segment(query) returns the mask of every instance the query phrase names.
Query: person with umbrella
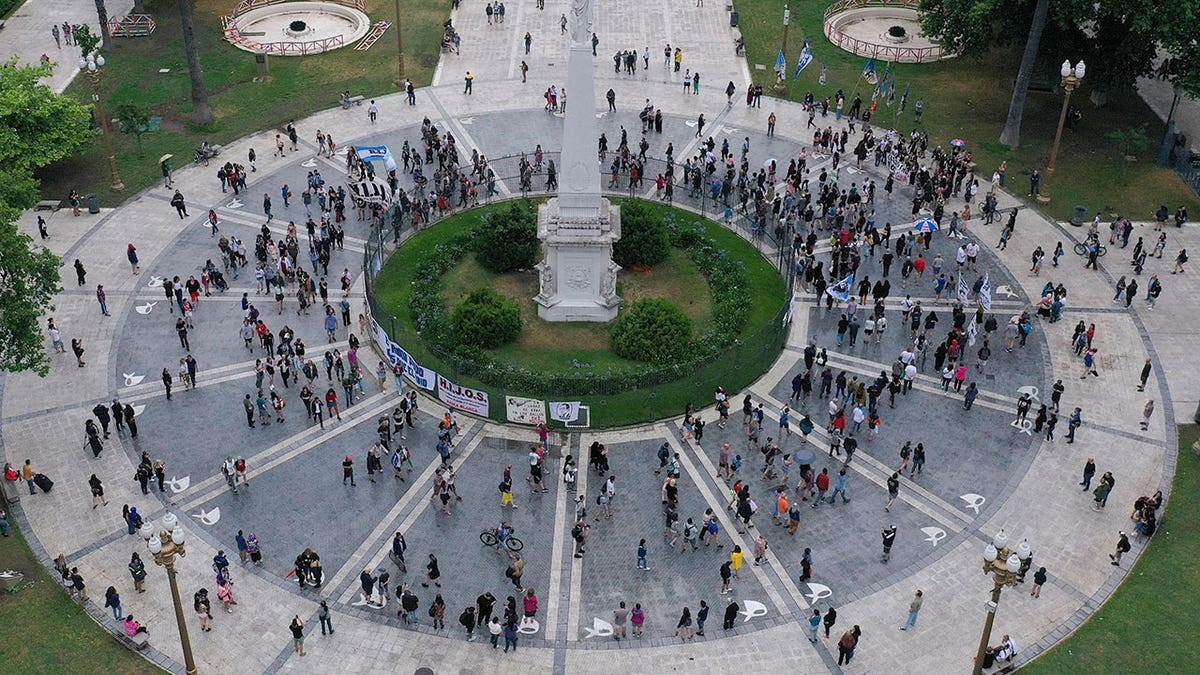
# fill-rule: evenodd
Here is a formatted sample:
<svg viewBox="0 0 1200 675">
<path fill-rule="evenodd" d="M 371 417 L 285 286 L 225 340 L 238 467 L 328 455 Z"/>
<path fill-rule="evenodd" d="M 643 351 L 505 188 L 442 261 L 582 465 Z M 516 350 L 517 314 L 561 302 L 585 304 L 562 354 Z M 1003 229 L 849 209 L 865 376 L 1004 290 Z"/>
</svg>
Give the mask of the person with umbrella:
<svg viewBox="0 0 1200 675">
<path fill-rule="evenodd" d="M 169 161 L 173 156 L 172 154 L 166 154 L 159 158 L 161 171 L 164 181 L 164 188 L 171 188 L 172 184 L 171 169 Z"/>
</svg>

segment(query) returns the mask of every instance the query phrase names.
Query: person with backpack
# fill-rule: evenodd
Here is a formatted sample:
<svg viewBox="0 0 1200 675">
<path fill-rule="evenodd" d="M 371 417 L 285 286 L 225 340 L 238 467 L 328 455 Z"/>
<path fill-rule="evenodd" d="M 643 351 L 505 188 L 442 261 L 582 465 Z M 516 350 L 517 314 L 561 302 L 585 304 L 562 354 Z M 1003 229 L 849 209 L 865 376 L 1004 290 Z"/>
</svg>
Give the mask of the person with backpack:
<svg viewBox="0 0 1200 675">
<path fill-rule="evenodd" d="M 661 474 L 662 469 L 667 466 L 670 455 L 669 443 L 664 442 L 657 451 L 657 457 L 660 463 L 659 467 L 654 472 L 656 475 Z"/>
<path fill-rule="evenodd" d="M 590 533 L 590 527 L 583 518 L 577 520 L 571 531 L 571 535 L 574 542 L 574 558 L 579 559 L 583 558 L 585 551 L 584 547 L 588 536 Z"/>
</svg>

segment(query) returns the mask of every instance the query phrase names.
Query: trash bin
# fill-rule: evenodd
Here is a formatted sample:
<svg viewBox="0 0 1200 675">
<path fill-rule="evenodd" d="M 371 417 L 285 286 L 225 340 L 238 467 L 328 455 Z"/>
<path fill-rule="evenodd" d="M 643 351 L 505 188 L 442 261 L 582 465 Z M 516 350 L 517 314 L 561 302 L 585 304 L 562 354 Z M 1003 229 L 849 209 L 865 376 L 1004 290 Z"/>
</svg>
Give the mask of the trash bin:
<svg viewBox="0 0 1200 675">
<path fill-rule="evenodd" d="M 1074 206 L 1074 207 L 1070 222 L 1073 225 L 1078 227 L 1083 225 L 1086 219 L 1087 210 L 1085 206 L 1079 205 Z"/>
<path fill-rule="evenodd" d="M 89 213 L 96 214 L 100 212 L 99 200 L 97 194 L 93 193 L 86 194 L 86 202 Z"/>
<path fill-rule="evenodd" d="M 739 24 L 739 12 L 735 10 L 730 12 L 730 27 L 736 28 Z"/>
</svg>

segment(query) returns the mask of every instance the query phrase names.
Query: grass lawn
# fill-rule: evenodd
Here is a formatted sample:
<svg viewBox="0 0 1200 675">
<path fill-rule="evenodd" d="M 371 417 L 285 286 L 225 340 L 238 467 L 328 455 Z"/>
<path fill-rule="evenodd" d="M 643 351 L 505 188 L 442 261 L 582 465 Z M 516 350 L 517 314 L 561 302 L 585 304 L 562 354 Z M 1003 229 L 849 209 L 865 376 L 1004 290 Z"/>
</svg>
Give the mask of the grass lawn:
<svg viewBox="0 0 1200 675">
<path fill-rule="evenodd" d="M 1137 562 L 1128 578 L 1101 609 L 1073 635 L 1021 671 L 1033 675 L 1041 673 L 1163 673 L 1191 671 L 1200 661 L 1200 643 L 1194 637 L 1194 600 L 1200 589 L 1200 570 L 1195 563 L 1200 557 L 1200 525 L 1194 516 L 1200 508 L 1200 459 L 1189 448 L 1200 435 L 1200 427 L 1184 426 L 1179 429 L 1179 458 L 1170 499 L 1160 527 L 1149 548 Z"/>
<path fill-rule="evenodd" d="M 118 166 L 127 190 L 119 194 L 108 191 L 108 166 L 99 139 L 90 150 L 42 170 L 43 195 L 64 198 L 71 189 L 99 194 L 102 205 L 113 206 L 162 179 L 157 160 L 162 154 L 174 154 L 173 166 L 178 169 L 191 161 L 193 148 L 205 140 L 220 144 L 263 129 L 285 126 L 287 122 L 336 105 L 341 91 L 370 96 L 396 92 L 396 28 L 395 3 L 391 0 L 366 0 L 366 10 L 372 21 L 391 21 L 394 25 L 368 51 L 353 51 L 353 44 L 325 54 L 301 57 L 269 57 L 270 72 L 258 83 L 253 55 L 222 40 L 220 16 L 232 10 L 234 0 L 195 0 L 195 31 L 201 54 L 201 60 L 216 120 L 206 128 L 194 128 L 188 120 L 191 109 L 190 84 L 176 3 L 159 0 L 146 3 L 158 26 L 150 37 L 114 38 L 115 48 L 105 53 L 107 61 L 101 87 L 107 111 L 113 117 L 122 103 L 147 108 L 151 115 L 162 117 L 162 130 L 143 133 L 141 150 L 133 136 L 120 135 L 119 125 L 114 125 Z M 419 87 L 429 83 L 438 60 L 443 21 L 449 16 L 449 2 L 432 3 L 422 0 L 401 0 L 406 75 Z M 89 77 L 79 77 L 70 86 L 65 93 L 87 103 L 93 91 Z M 65 49 L 57 56 L 74 59 L 78 52 Z"/>
<path fill-rule="evenodd" d="M 914 127 L 913 107 L 917 99 L 924 99 L 923 129 L 929 133 L 931 144 L 946 147 L 952 138 L 965 138 L 978 163 L 981 185 L 987 182 L 1001 161 L 1008 160 L 1007 186 L 1018 195 L 1028 194 L 1028 175 L 1034 167 L 1045 169 L 1062 105 L 1062 93 L 1029 93 L 1019 149 L 998 144 L 1020 60 L 1020 45 L 1016 51 L 999 51 L 982 60 L 952 59 L 932 64 L 893 64 L 892 69 L 899 92 L 890 109 L 881 97 L 872 123 L 891 125 L 906 133 Z M 1127 215 L 1136 220 L 1150 220 L 1158 205 L 1200 207 L 1200 201 L 1173 170 L 1153 166 L 1165 126 L 1135 93 L 1112 93 L 1107 107 L 1097 108 L 1086 99 L 1091 90 L 1085 79 L 1084 86 L 1071 100 L 1083 110 L 1083 118 L 1075 130 L 1065 130 L 1050 193 L 1054 201 L 1042 207 L 1055 217 L 1066 220 L 1075 204 L 1086 206 L 1089 211 Z M 787 52 L 789 78 L 806 37 L 815 59 L 798 80 L 787 80 L 786 98 L 799 101 L 811 90 L 818 101 L 842 88 L 848 109 L 855 91 L 862 95 L 864 109 L 868 109 L 873 88 L 860 76 L 866 60 L 834 47 L 822 33 L 822 16 L 830 2 L 793 4 Z M 754 79 L 772 93 L 773 69 L 782 36 L 782 13 L 779 3 L 767 0 L 737 0 L 741 29 L 747 43 L 747 57 Z M 1126 181 L 1119 181 L 1117 156 L 1105 134 L 1145 124 L 1150 144 L 1126 170 Z M 1051 45 L 1045 44 L 1034 83 L 1058 83 L 1058 65 L 1064 57 Z M 900 94 L 910 86 L 907 109 L 899 113 Z M 827 67 L 826 86 L 818 84 L 822 63 Z M 802 130 L 805 120 L 780 120 L 781 124 L 799 124 Z M 881 78 L 887 64 L 876 63 Z M 755 70 L 754 63 L 767 65 L 766 71 Z"/>
<path fill-rule="evenodd" d="M 472 255 L 444 276 L 442 295 L 450 312 L 470 293 L 482 287 L 491 287 L 520 305 L 523 328 L 519 339 L 490 352 L 498 359 L 540 371 L 573 372 L 572 360 L 590 364 L 599 372 L 639 368 L 640 364 L 623 359 L 609 351 L 609 325 L 584 322 L 554 323 L 539 319 L 533 298 L 538 292 L 538 280 L 535 272 L 495 274 L 483 268 Z M 712 316 L 712 306 L 707 289 L 707 281 L 697 267 L 679 249 L 672 249 L 669 259 L 646 274 L 624 269 L 618 275 L 617 291 L 625 303 L 631 304 L 638 299 L 651 297 L 666 298 L 682 309 L 692 322 L 694 338 L 703 333 L 705 324 Z"/>
<path fill-rule="evenodd" d="M 0 662 L 7 673 L 53 673 L 58 672 L 146 674 L 163 672 L 124 647 L 94 622 L 66 593 L 35 559 L 19 530 L 14 526 L 11 537 L 0 540 L 0 569 L 13 569 L 25 573 L 23 585 L 17 593 L 0 593 L 0 624 L 9 629 L 9 635 L 0 642 Z M 158 627 L 158 635 L 168 640 L 175 626 Z M 102 605 L 105 588 L 89 587 L 89 596 L 99 596 Z"/>
<path fill-rule="evenodd" d="M 621 359 L 608 351 L 607 325 L 544 322 L 536 318 L 536 308 L 530 298 L 537 293 L 534 275 L 492 275 L 469 259 L 443 277 L 443 295 L 449 306 L 480 286 L 489 285 L 520 302 L 525 326 L 521 339 L 492 352 L 495 357 L 533 369 L 574 373 L 573 359 L 593 365 L 595 372 L 639 370 L 644 364 Z M 643 390 L 583 397 L 592 408 L 592 426 L 612 427 L 661 418 L 682 410 L 688 402 L 704 403 L 718 384 L 734 391 L 756 379 L 770 362 L 759 352 L 714 364 L 666 385 Z M 421 342 L 407 311 L 415 267 L 426 251 L 473 227 L 489 206 L 472 212 L 456 215 L 415 236 L 394 255 L 376 279 L 374 290 L 379 305 L 388 309 L 394 318 L 377 317 L 394 339 L 411 353 L 418 362 L 450 377 Z M 681 251 L 673 250 L 670 260 L 646 274 L 623 270 L 618 279 L 618 290 L 626 305 L 635 297 L 667 297 L 678 304 L 693 319 L 693 326 L 700 334 L 712 311 L 706 279 Z M 783 301 L 784 285 L 778 273 L 746 241 L 717 224 L 705 220 L 708 234 L 724 249 L 745 260 L 753 304 L 741 338 L 748 338 L 775 317 Z M 501 391 L 463 376 L 457 383 L 489 391 L 493 418 L 504 418 L 503 393 L 518 395 L 529 392 Z M 662 205 L 653 206 L 681 224 L 701 220 L 698 216 Z"/>
</svg>

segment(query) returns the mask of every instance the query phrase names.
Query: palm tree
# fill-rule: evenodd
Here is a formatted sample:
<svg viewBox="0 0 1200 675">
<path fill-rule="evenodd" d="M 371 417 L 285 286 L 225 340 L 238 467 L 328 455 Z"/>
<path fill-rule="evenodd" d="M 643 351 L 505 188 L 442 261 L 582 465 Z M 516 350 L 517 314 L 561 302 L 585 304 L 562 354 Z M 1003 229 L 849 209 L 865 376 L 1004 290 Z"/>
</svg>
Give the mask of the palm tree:
<svg viewBox="0 0 1200 675">
<path fill-rule="evenodd" d="M 199 125 L 207 124 L 213 121 L 213 112 L 208 100 L 208 93 L 205 85 L 193 28 L 193 19 L 192 0 L 179 0 L 179 11 L 181 20 L 184 45 L 191 82 L 191 90 L 193 106 L 192 118 L 193 122 Z"/>
<path fill-rule="evenodd" d="M 102 40 L 102 48 L 106 51 L 111 51 L 111 37 L 108 25 L 108 16 L 105 4 L 105 0 L 95 0 L 95 4 L 99 21 Z"/>
<path fill-rule="evenodd" d="M 1027 94 L 1040 44 L 1040 40 L 1047 21 L 1049 0 L 1037 0 L 1017 79 L 1013 90 L 1005 125 L 999 138 L 1000 142 L 1014 149 L 1019 146 L 1022 120 Z"/>
</svg>

